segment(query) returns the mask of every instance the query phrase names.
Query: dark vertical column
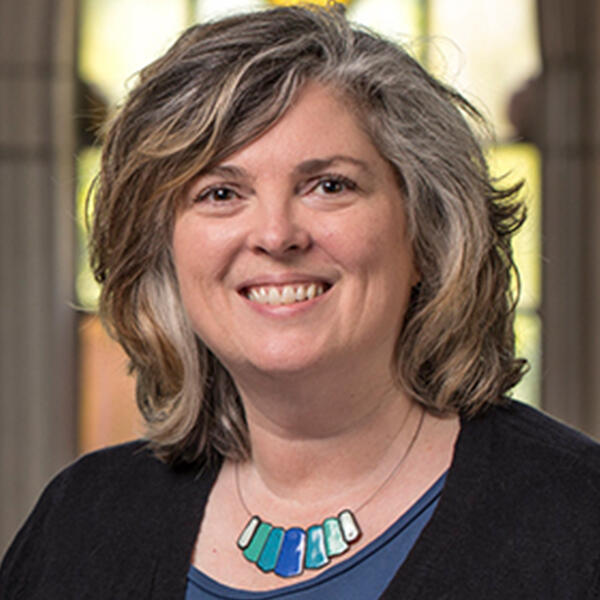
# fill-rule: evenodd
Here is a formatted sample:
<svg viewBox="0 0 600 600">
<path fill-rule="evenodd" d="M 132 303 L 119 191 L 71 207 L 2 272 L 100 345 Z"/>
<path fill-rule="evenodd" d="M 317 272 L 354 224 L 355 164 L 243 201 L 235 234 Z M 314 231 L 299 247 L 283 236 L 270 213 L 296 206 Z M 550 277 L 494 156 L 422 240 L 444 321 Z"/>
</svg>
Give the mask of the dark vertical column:
<svg viewBox="0 0 600 600">
<path fill-rule="evenodd" d="M 4 550 L 49 477 L 59 468 L 74 457 L 76 450 L 76 314 L 72 307 L 74 272 L 74 109 L 76 0 L 1 0 L 0 6 L 0 553 Z"/>
<path fill-rule="evenodd" d="M 543 263 L 544 267 L 543 310 L 543 391 L 544 407 L 557 416 L 595 435 L 600 436 L 600 111 L 600 3 L 584 0 L 538 0 L 543 72 L 541 83 L 539 135 L 543 158 Z"/>
</svg>

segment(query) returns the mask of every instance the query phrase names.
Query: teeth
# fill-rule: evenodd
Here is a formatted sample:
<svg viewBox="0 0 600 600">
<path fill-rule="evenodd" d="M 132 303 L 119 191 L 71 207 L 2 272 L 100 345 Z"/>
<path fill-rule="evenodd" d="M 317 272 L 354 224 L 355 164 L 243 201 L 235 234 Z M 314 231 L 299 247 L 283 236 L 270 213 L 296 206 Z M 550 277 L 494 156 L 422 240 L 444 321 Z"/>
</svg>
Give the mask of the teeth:
<svg viewBox="0 0 600 600">
<path fill-rule="evenodd" d="M 250 288 L 247 292 L 246 296 L 251 301 L 263 304 L 276 305 L 287 305 L 312 299 L 324 293 L 325 289 L 324 285 L 319 283 L 312 283 L 308 284 L 286 285 L 282 288 L 270 287 Z"/>
<path fill-rule="evenodd" d="M 281 295 L 281 299 L 284 304 L 290 304 L 295 302 L 295 292 L 294 288 L 290 285 L 286 285 L 283 289 L 283 291 Z"/>
<path fill-rule="evenodd" d="M 252 288 L 248 293 L 248 295 L 247 295 L 249 299 L 255 302 L 260 302 L 260 290 L 255 288 Z"/>
</svg>

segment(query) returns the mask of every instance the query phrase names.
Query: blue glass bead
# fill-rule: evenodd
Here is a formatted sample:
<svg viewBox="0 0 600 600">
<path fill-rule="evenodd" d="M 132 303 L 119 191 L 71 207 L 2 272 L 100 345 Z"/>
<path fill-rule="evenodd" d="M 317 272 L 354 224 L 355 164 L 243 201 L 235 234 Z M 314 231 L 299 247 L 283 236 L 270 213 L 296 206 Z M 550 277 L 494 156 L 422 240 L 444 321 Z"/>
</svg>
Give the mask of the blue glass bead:
<svg viewBox="0 0 600 600">
<path fill-rule="evenodd" d="M 286 531 L 278 560 L 274 572 L 283 577 L 289 577 L 301 574 L 303 570 L 303 566 L 306 541 L 306 533 L 301 528 L 292 528 Z"/>
<path fill-rule="evenodd" d="M 307 545 L 305 561 L 306 568 L 313 569 L 317 569 L 326 565 L 329 561 L 325 546 L 325 536 L 323 527 L 319 525 L 315 525 L 310 527 L 307 532 Z"/>
<path fill-rule="evenodd" d="M 273 528 L 271 531 L 262 550 L 257 564 L 263 571 L 268 572 L 273 570 L 277 562 L 277 561 L 284 536 L 284 530 L 281 528 Z"/>
<path fill-rule="evenodd" d="M 253 536 L 251 541 L 244 551 L 243 554 L 250 562 L 256 562 L 260 555 L 272 528 L 272 525 L 262 522 L 258 527 Z"/>
</svg>

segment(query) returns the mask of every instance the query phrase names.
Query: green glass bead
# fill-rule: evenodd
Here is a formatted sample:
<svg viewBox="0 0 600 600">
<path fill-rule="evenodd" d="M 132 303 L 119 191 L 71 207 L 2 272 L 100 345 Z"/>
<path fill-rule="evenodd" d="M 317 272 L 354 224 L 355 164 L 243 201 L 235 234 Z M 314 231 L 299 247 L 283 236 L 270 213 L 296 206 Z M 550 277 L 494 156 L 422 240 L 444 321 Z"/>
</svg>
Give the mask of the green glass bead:
<svg viewBox="0 0 600 600">
<path fill-rule="evenodd" d="M 259 558 L 270 532 L 272 528 L 272 525 L 262 522 L 258 527 L 253 536 L 251 541 L 242 554 L 251 562 L 256 562 Z"/>
<path fill-rule="evenodd" d="M 270 533 L 263 548 L 258 561 L 257 564 L 263 571 L 268 572 L 273 570 L 277 562 L 284 536 L 284 530 L 281 528 L 273 528 Z"/>
<path fill-rule="evenodd" d="M 340 524 L 337 518 L 331 517 L 324 521 L 323 526 L 325 537 L 325 544 L 328 557 L 331 557 L 339 555 L 345 552 L 349 547 L 343 536 Z"/>
<path fill-rule="evenodd" d="M 311 569 L 317 569 L 327 564 L 329 561 L 326 550 L 325 543 L 325 536 L 323 527 L 319 525 L 315 525 L 310 527 L 307 531 L 307 546 L 305 560 L 305 567 Z"/>
</svg>

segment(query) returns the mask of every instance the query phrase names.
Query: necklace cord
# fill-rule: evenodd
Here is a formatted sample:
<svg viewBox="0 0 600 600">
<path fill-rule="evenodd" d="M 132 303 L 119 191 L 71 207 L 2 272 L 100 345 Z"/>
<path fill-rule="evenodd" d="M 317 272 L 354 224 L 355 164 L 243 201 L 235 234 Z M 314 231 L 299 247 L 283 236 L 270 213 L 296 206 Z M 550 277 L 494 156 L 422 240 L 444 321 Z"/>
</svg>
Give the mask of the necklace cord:
<svg viewBox="0 0 600 600">
<path fill-rule="evenodd" d="M 242 551 L 244 558 L 253 563 L 264 573 L 271 572 L 280 577 L 290 577 L 302 574 L 305 569 L 320 569 L 330 564 L 331 559 L 346 553 L 352 545 L 362 538 L 362 531 L 351 509 L 345 508 L 336 516 L 331 516 L 323 520 L 321 525 L 313 525 L 305 530 L 296 526 L 291 528 L 275 527 L 270 522 L 264 522 L 260 516 L 251 514 L 242 495 L 239 477 L 239 463 L 235 462 L 234 470 L 238 499 L 250 518 L 237 540 L 237 547 Z M 416 428 L 400 459 L 387 476 L 355 511 L 361 511 L 384 488 L 397 473 L 414 446 L 422 427 L 426 411 L 421 407 L 422 411 Z M 403 430 L 411 412 L 409 408 L 397 435 Z M 387 448 L 397 439 L 396 435 Z"/>
<path fill-rule="evenodd" d="M 235 478 L 237 493 L 239 499 L 241 504 L 248 515 L 248 516 L 252 516 L 252 514 L 247 506 L 242 494 L 240 484 L 239 478 L 239 474 L 238 461 L 235 464 Z"/>
<path fill-rule="evenodd" d="M 426 410 L 422 409 L 421 415 L 417 426 L 405 451 L 400 459 L 389 474 L 384 480 L 353 512 L 357 513 L 370 503 L 377 495 L 393 478 L 397 473 L 407 458 L 415 444 L 422 428 Z M 236 461 L 235 468 L 235 479 L 237 495 L 241 504 L 248 516 L 252 516 L 253 514 L 248 507 L 245 501 L 242 493 L 240 484 L 238 463 Z"/>
<path fill-rule="evenodd" d="M 385 479 L 372 493 L 369 497 L 358 506 L 353 512 L 357 513 L 360 511 L 373 500 L 374 497 L 390 482 L 400 469 L 403 464 L 410 453 L 418 437 L 422 427 L 425 415 L 425 410 L 422 409 L 418 424 L 405 451 L 400 459 L 388 476 Z"/>
</svg>

